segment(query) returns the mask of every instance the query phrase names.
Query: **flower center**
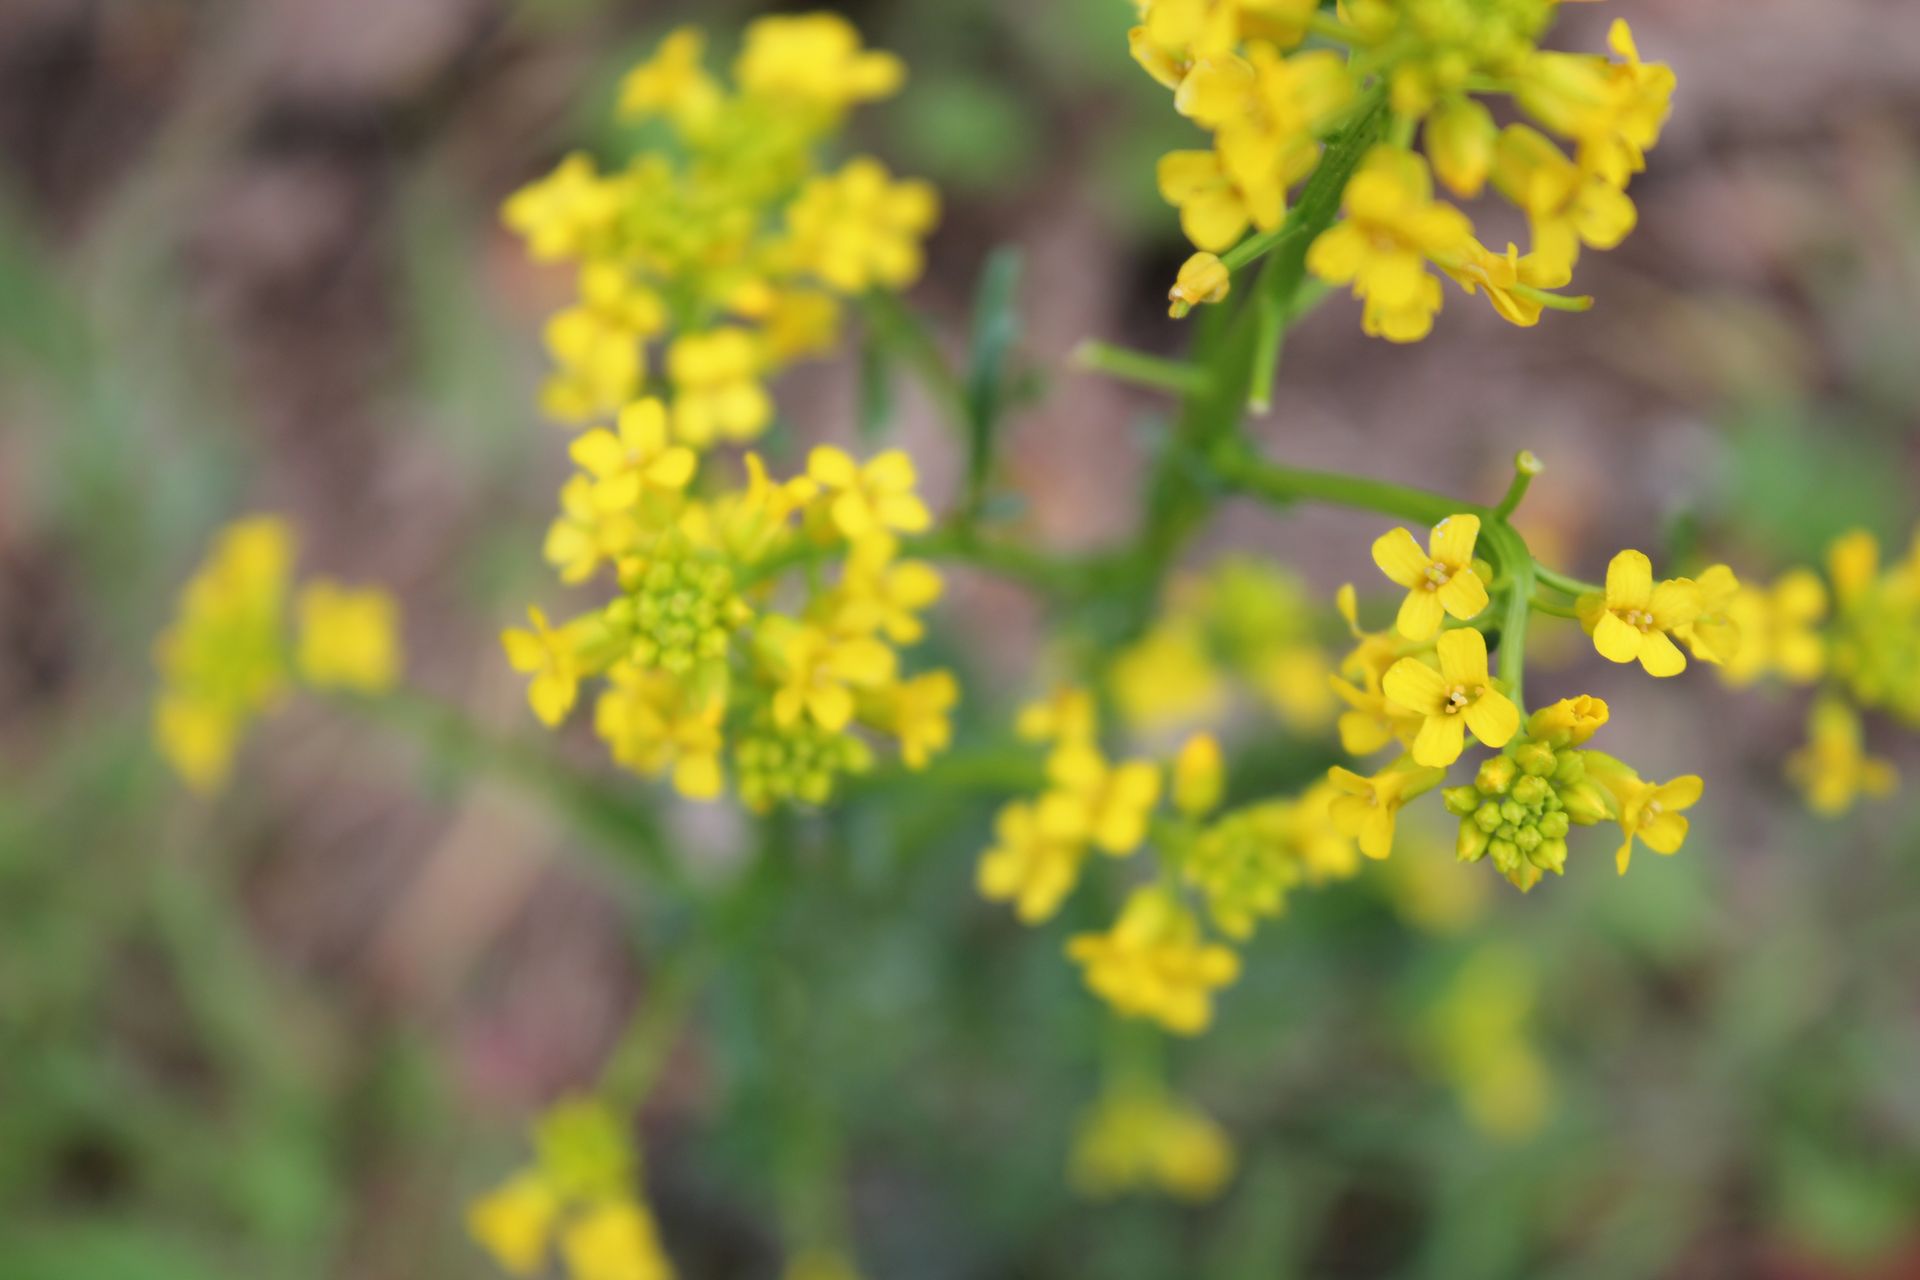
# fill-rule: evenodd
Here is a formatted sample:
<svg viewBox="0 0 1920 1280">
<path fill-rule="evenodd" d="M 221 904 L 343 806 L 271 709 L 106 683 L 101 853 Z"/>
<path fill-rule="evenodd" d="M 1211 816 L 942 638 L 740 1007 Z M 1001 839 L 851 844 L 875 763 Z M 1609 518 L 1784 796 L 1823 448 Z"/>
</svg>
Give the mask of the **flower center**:
<svg viewBox="0 0 1920 1280">
<path fill-rule="evenodd" d="M 1470 704 L 1473 700 L 1473 695 L 1465 685 L 1455 685 L 1449 690 L 1447 700 L 1444 709 L 1445 714 L 1455 714 Z"/>
<path fill-rule="evenodd" d="M 1424 589 L 1431 591 L 1437 590 L 1447 584 L 1450 580 L 1452 575 L 1448 567 L 1437 562 L 1431 562 L 1428 567 L 1425 574 Z"/>
<path fill-rule="evenodd" d="M 1625 610 L 1616 610 L 1616 614 L 1625 622 L 1644 633 L 1655 629 L 1655 620 L 1650 611 L 1639 609 L 1627 609 Z"/>
</svg>

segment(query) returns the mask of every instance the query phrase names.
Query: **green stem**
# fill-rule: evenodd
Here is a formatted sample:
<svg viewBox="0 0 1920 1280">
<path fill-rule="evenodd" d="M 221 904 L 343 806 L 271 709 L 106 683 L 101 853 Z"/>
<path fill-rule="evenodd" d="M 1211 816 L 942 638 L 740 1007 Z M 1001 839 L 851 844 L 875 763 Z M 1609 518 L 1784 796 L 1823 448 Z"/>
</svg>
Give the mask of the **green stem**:
<svg viewBox="0 0 1920 1280">
<path fill-rule="evenodd" d="M 599 1094 L 623 1114 L 644 1104 L 685 1024 L 694 994 L 711 961 L 710 943 L 698 943 L 679 951 L 670 962 L 657 968 L 642 1001 L 600 1074 Z"/>
<path fill-rule="evenodd" d="M 1484 525 L 1483 532 L 1489 536 L 1491 549 L 1508 581 L 1505 607 L 1498 648 L 1498 675 L 1507 686 L 1508 694 L 1525 717 L 1524 689 L 1526 638 L 1534 586 L 1534 560 L 1521 536 L 1500 518 Z"/>
<path fill-rule="evenodd" d="M 1504 521 L 1512 515 L 1524 498 L 1534 477 L 1544 469 L 1538 457 L 1529 450 L 1521 450 L 1515 457 L 1513 478 L 1506 493 L 1494 509 L 1494 514 Z"/>
<path fill-rule="evenodd" d="M 1598 584 L 1589 582 L 1555 571 L 1536 560 L 1533 567 L 1533 574 L 1538 581 L 1555 590 L 1574 596 L 1603 593 L 1604 588 Z"/>
<path fill-rule="evenodd" d="M 1429 525 L 1456 513 L 1479 511 L 1475 506 L 1444 495 L 1360 476 L 1292 467 L 1260 459 L 1245 443 L 1233 442 L 1216 449 L 1211 459 L 1213 472 L 1230 488 L 1273 504 L 1289 504 L 1300 501 L 1317 501 L 1355 508 Z"/>
<path fill-rule="evenodd" d="M 1198 394 L 1207 388 L 1209 381 L 1206 371 L 1194 365 L 1094 340 L 1087 340 L 1074 350 L 1070 361 L 1076 368 L 1101 373 L 1134 385 L 1185 395 Z"/>
<path fill-rule="evenodd" d="M 1536 590 L 1531 601 L 1531 606 L 1534 611 L 1556 617 L 1577 620 L 1579 615 L 1572 606 L 1544 597 Z"/>
</svg>

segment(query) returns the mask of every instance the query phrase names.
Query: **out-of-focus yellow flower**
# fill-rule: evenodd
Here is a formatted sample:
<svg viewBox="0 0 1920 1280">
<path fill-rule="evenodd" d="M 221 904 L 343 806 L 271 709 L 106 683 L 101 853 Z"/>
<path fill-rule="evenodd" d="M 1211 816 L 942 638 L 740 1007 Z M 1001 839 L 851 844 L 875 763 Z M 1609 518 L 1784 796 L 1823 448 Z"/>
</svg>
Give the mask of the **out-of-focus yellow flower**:
<svg viewBox="0 0 1920 1280">
<path fill-rule="evenodd" d="M 618 1199 L 591 1206 L 561 1228 L 558 1244 L 572 1280 L 672 1280 L 675 1271 L 662 1249 L 652 1215 L 645 1205 L 635 1200 Z"/>
<path fill-rule="evenodd" d="M 1210 734 L 1200 733 L 1187 738 L 1176 758 L 1173 770 L 1172 797 L 1176 809 L 1189 818 L 1203 817 L 1218 806 L 1225 790 L 1225 770 L 1223 754 L 1217 739 Z"/>
<path fill-rule="evenodd" d="M 641 343 L 634 331 L 586 307 L 574 307 L 555 314 L 545 327 L 546 346 L 557 367 L 542 388 L 542 411 L 561 422 L 578 423 L 616 410 L 636 394 L 645 368 Z"/>
<path fill-rule="evenodd" d="M 653 57 L 630 70 L 621 82 L 618 106 L 620 115 L 634 120 L 664 114 L 687 128 L 697 128 L 706 123 L 720 106 L 722 90 L 703 66 L 706 38 L 700 29 L 685 25 L 670 32 L 661 42 Z"/>
<path fill-rule="evenodd" d="M 1351 584 L 1344 584 L 1336 594 L 1336 605 L 1357 645 L 1340 663 L 1339 674 L 1328 676 L 1329 688 L 1350 707 L 1336 722 L 1343 750 L 1354 756 L 1370 755 L 1397 738 L 1409 744 L 1421 726 L 1420 718 L 1398 708 L 1386 698 L 1381 685 L 1385 674 L 1401 655 L 1399 644 L 1391 632 L 1366 632 L 1358 623 L 1356 592 Z"/>
<path fill-rule="evenodd" d="M 1183 263 L 1169 292 L 1170 314 L 1175 318 L 1183 318 L 1194 305 L 1221 302 L 1228 296 L 1231 285 L 1231 273 L 1218 256 L 1208 252 L 1199 252 L 1192 255 Z"/>
<path fill-rule="evenodd" d="M 579 259 L 597 248 L 610 233 L 621 208 L 621 192 L 617 180 L 600 177 L 591 158 L 579 152 L 566 156 L 548 177 L 521 189 L 508 198 L 501 209 L 504 223 L 527 240 L 529 253 L 539 261 Z"/>
<path fill-rule="evenodd" d="M 1477 515 L 1457 513 L 1442 520 L 1430 533 L 1428 551 L 1423 553 L 1407 529 L 1397 527 L 1373 542 L 1373 558 L 1385 575 L 1408 592 L 1399 609 L 1396 625 L 1403 637 L 1425 642 L 1439 632 L 1444 614 L 1465 621 L 1477 616 L 1488 605 L 1488 592 L 1472 561 L 1480 525 Z"/>
<path fill-rule="evenodd" d="M 1194 914 L 1165 889 L 1149 885 L 1133 892 L 1112 928 L 1106 933 L 1077 935 L 1068 943 L 1067 956 L 1082 966 L 1088 987 L 1123 1016 L 1152 1019 L 1174 1035 L 1197 1035 L 1211 1025 L 1213 991 L 1231 983 L 1239 975 L 1239 958 L 1230 948 L 1204 940 Z"/>
<path fill-rule="evenodd" d="M 1054 839 L 1091 843 L 1107 853 L 1120 857 L 1132 852 L 1145 839 L 1150 815 L 1161 794 L 1160 768 L 1150 762 L 1135 760 L 1113 764 L 1090 742 L 1064 742 L 1053 751 L 1047 763 L 1049 789 L 1039 801 L 1038 816 L 1043 831 Z"/>
<path fill-rule="evenodd" d="M 375 589 L 350 589 L 326 580 L 315 580 L 302 589 L 298 603 L 299 620 L 298 665 L 303 678 L 314 685 L 375 693 L 390 689 L 397 679 L 400 662 L 397 604 L 388 593 Z"/>
<path fill-rule="evenodd" d="M 1490 111 L 1476 99 L 1463 94 L 1446 102 L 1427 118 L 1424 127 L 1425 148 L 1437 177 L 1455 194 L 1463 198 L 1477 197 L 1484 187 L 1492 166 L 1494 145 L 1498 130 Z"/>
<path fill-rule="evenodd" d="M 1087 848 L 1084 842 L 1051 835 L 1040 824 L 1034 805 L 1018 802 L 1004 806 L 996 817 L 996 841 L 982 856 L 977 872 L 977 887 L 987 900 L 1012 902 L 1016 916 L 1025 924 L 1038 924 L 1052 917 L 1076 883 Z"/>
<path fill-rule="evenodd" d="M 1399 809 L 1407 802 L 1437 785 L 1445 777 L 1443 769 L 1420 766 L 1406 756 L 1367 778 L 1337 765 L 1327 775 L 1337 793 L 1330 799 L 1328 813 L 1339 832 L 1356 841 L 1363 855 L 1377 860 L 1387 858 L 1391 854 Z"/>
<path fill-rule="evenodd" d="M 1341 204 L 1346 218 L 1318 236 L 1308 252 L 1307 266 L 1330 284 L 1352 284 L 1354 295 L 1364 301 L 1363 328 L 1369 334 L 1397 342 L 1416 341 L 1426 336 L 1441 305 L 1440 282 L 1425 269 L 1428 259 L 1457 259 L 1472 238 L 1472 225 L 1458 209 L 1432 198 L 1431 178 L 1425 161 L 1418 154 L 1384 144 L 1371 149 L 1346 187 Z"/>
<path fill-rule="evenodd" d="M 787 729 L 806 716 L 828 733 L 840 733 L 852 720 L 855 708 L 854 689 L 874 689 L 892 680 L 897 662 L 894 652 L 878 640 L 860 637 L 837 637 L 818 627 L 776 615 L 765 619 L 758 636 L 765 657 L 779 684 L 771 703 L 775 724 Z"/>
<path fill-rule="evenodd" d="M 741 442 L 753 439 L 761 433 L 772 418 L 772 403 L 759 379 L 759 359 L 753 339 L 743 328 L 721 327 L 702 334 L 689 334 L 675 340 L 668 349 L 667 368 L 675 391 L 672 410 L 675 435 L 686 444 L 701 450 L 719 441 Z"/>
<path fill-rule="evenodd" d="M 1442 768 L 1453 763 L 1463 751 L 1465 732 L 1470 728 L 1478 742 L 1495 749 L 1504 746 L 1519 728 L 1519 711 L 1508 697 L 1495 687 L 1488 670 L 1485 640 L 1477 630 L 1463 629 L 1443 633 L 1435 644 L 1439 670 L 1416 658 L 1401 658 L 1385 675 L 1382 690 L 1393 703 L 1424 718 L 1410 752 L 1418 764 Z"/>
<path fill-rule="evenodd" d="M 698 467 L 698 457 L 692 449 L 669 442 L 667 410 L 659 399 L 650 397 L 630 403 L 619 412 L 616 431 L 599 428 L 585 432 L 572 443 L 569 452 L 574 462 L 593 478 L 593 500 L 603 511 L 629 512 L 650 496 L 676 496 L 689 485 Z"/>
<path fill-rule="evenodd" d="M 1690 579 L 1668 579 L 1655 584 L 1649 559 L 1636 549 L 1619 552 L 1608 565 L 1604 595 L 1585 595 L 1576 603 L 1581 620 L 1593 638 L 1596 650 L 1610 661 L 1623 664 L 1637 659 L 1648 674 L 1657 677 L 1675 676 L 1685 669 L 1686 658 L 1670 636 L 1693 623 L 1700 613 L 1700 590 Z"/>
<path fill-rule="evenodd" d="M 1091 693 L 1083 687 L 1067 686 L 1042 699 L 1029 703 L 1020 710 L 1015 723 L 1015 731 L 1022 739 L 1041 742 L 1089 742 L 1097 733 L 1099 724 L 1097 708 Z"/>
<path fill-rule="evenodd" d="M 1180 854 L 1179 865 L 1184 879 L 1204 894 L 1209 915 L 1223 934 L 1240 941 L 1251 937 L 1260 920 L 1280 915 L 1289 892 L 1298 884 L 1317 885 L 1354 876 L 1360 859 L 1351 838 L 1340 831 L 1330 812 L 1338 791 L 1332 783 L 1320 783 L 1296 797 L 1263 801 L 1227 812 L 1197 834 Z"/>
<path fill-rule="evenodd" d="M 858 29 L 838 14 L 819 12 L 801 15 L 760 17 L 747 26 L 744 44 L 734 68 L 735 78 L 744 92 L 775 101 L 819 109 L 834 115 L 855 104 L 891 96 L 905 81 L 905 65 L 893 54 L 863 48 Z"/>
<path fill-rule="evenodd" d="M 884 165 L 869 156 L 851 160 L 837 173 L 810 181 L 787 211 L 791 251 L 797 264 L 830 287 L 844 294 L 857 294 L 875 286 L 897 291 L 913 283 L 921 274 L 924 261 L 920 242 L 938 221 L 939 201 L 933 186 L 917 179 L 894 181 Z"/>
<path fill-rule="evenodd" d="M 468 1232 L 512 1275 L 524 1277 L 534 1275 L 544 1263 L 561 1210 L 561 1202 L 538 1172 L 530 1171 L 517 1175 L 495 1190 L 476 1200 L 467 1211 Z"/>
<path fill-rule="evenodd" d="M 917 474 L 911 458 L 902 450 L 886 450 L 862 465 L 845 452 L 830 446 L 817 446 L 808 455 L 808 475 L 821 487 L 823 502 L 835 528 L 849 541 L 855 544 L 892 533 L 920 533 L 931 526 L 931 514 L 916 492 Z"/>
<path fill-rule="evenodd" d="M 1741 590 L 1741 585 L 1730 567 L 1721 563 L 1707 568 L 1694 580 L 1698 596 L 1699 610 L 1692 622 L 1676 632 L 1696 658 L 1718 665 L 1737 659 L 1743 645 L 1739 625 L 1733 615 L 1734 603 Z"/>
<path fill-rule="evenodd" d="M 855 546 L 833 604 L 833 627 L 838 633 L 856 635 L 880 633 L 895 644 L 905 645 L 919 642 L 925 630 L 919 614 L 939 600 L 944 588 L 943 576 L 929 563 L 916 560 L 892 560 L 890 539 L 870 538 Z"/>
<path fill-rule="evenodd" d="M 1841 700 L 1825 697 L 1815 704 L 1808 721 L 1808 740 L 1787 762 L 1788 775 L 1802 791 L 1811 809 L 1829 817 L 1846 813 L 1861 798 L 1882 798 L 1893 793 L 1898 781 L 1895 769 L 1889 761 L 1865 753 L 1861 723 L 1856 713 Z"/>
<path fill-rule="evenodd" d="M 1284 202 L 1271 197 L 1271 190 L 1247 191 L 1239 186 L 1214 150 L 1180 150 L 1167 153 L 1160 158 L 1157 173 L 1158 186 L 1163 199 L 1178 209 L 1183 233 L 1200 250 L 1217 253 L 1234 245 L 1251 224 L 1261 231 L 1277 228 L 1284 212 Z"/>
<path fill-rule="evenodd" d="M 698 699 L 686 683 L 667 674 L 622 663 L 608 671 L 609 685 L 595 702 L 595 732 L 606 742 L 615 761 L 646 777 L 670 773 L 675 789 L 690 799 L 712 799 L 719 794 L 725 781 L 722 767 L 724 700 L 716 695 Z"/>
<path fill-rule="evenodd" d="M 1610 28 L 1608 42 L 1619 62 L 1592 55 L 1536 51 L 1523 69 L 1514 92 L 1519 105 L 1554 131 L 1577 141 L 1581 166 L 1619 188 L 1645 167 L 1644 153 L 1655 145 L 1670 108 L 1676 77 L 1666 64 L 1642 62 L 1626 21 L 1617 18 Z"/>
<path fill-rule="evenodd" d="M 529 606 L 530 630 L 510 629 L 502 632 L 501 640 L 510 664 L 516 671 L 533 676 L 528 689 L 529 704 L 541 720 L 551 728 L 563 720 L 575 701 L 581 671 L 574 641 L 565 628 L 551 629 L 542 610 Z"/>
<path fill-rule="evenodd" d="M 899 740 L 902 761 L 909 769 L 918 770 L 926 767 L 934 755 L 946 749 L 952 740 L 951 710 L 959 700 L 959 685 L 952 672 L 937 669 L 893 684 L 884 695 L 887 708 L 880 718 Z"/>
<path fill-rule="evenodd" d="M 1545 306 L 1538 294 L 1564 286 L 1571 280 L 1571 264 L 1549 260 L 1536 252 L 1522 256 L 1511 242 L 1504 254 L 1497 254 L 1475 240 L 1468 242 L 1459 261 L 1445 265 L 1445 270 L 1470 296 L 1482 290 L 1497 314 L 1509 323 L 1526 328 L 1537 324 Z"/>
<path fill-rule="evenodd" d="M 1527 215 L 1531 231 L 1531 255 L 1546 273 L 1571 272 L 1582 244 L 1603 250 L 1614 248 L 1635 228 L 1638 213 L 1623 188 L 1571 161 L 1549 138 L 1526 125 L 1513 124 L 1502 130 L 1496 142 L 1492 174 L 1495 186 Z"/>
<path fill-rule="evenodd" d="M 1491 945 L 1474 953 L 1456 974 L 1427 1018 L 1427 1037 L 1441 1069 L 1454 1086 L 1469 1118 L 1484 1132 L 1495 1138 L 1518 1140 L 1534 1134 L 1548 1116 L 1553 1090 L 1548 1068 L 1525 1034 L 1537 1000 L 1536 982 L 1525 958 Z"/>
<path fill-rule="evenodd" d="M 1209 651 L 1206 635 L 1197 618 L 1175 614 L 1151 628 L 1144 636 L 1115 656 L 1108 670 L 1109 689 L 1124 722 L 1145 732 L 1214 720 L 1227 705 L 1230 685 Z"/>
<path fill-rule="evenodd" d="M 1730 683 L 1743 686 L 1770 674 L 1799 685 L 1817 680 L 1826 667 L 1826 642 L 1818 627 L 1828 611 L 1828 593 L 1816 573 L 1801 568 L 1784 574 L 1768 588 L 1742 587 L 1727 605 L 1728 618 L 1738 630 L 1739 644 L 1734 655 L 1723 663 L 1721 675 Z"/>
<path fill-rule="evenodd" d="M 1135 1191 L 1157 1191 L 1184 1201 L 1203 1202 L 1215 1198 L 1232 1178 L 1236 1160 L 1229 1137 L 1209 1116 L 1159 1090 L 1140 1086 L 1123 1086 L 1106 1094 L 1080 1119 L 1070 1157 L 1069 1178 L 1077 1193 L 1096 1200 Z"/>
<path fill-rule="evenodd" d="M 234 522 L 218 534 L 204 563 L 182 589 L 175 617 L 155 642 L 154 658 L 163 684 L 155 702 L 153 728 L 157 748 L 188 785 L 204 793 L 214 790 L 227 779 L 238 743 L 252 719 L 268 710 L 285 689 L 289 657 L 285 615 L 293 552 L 292 534 L 283 520 L 262 515 Z"/>
</svg>

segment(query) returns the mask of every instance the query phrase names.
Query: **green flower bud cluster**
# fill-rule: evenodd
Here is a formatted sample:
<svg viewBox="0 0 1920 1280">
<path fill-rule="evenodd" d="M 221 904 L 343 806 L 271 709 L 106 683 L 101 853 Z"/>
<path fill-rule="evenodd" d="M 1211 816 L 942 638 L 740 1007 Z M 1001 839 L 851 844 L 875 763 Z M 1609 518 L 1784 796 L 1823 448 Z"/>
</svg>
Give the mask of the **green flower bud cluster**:
<svg viewBox="0 0 1920 1280">
<path fill-rule="evenodd" d="M 737 788 L 742 801 L 755 812 L 763 812 L 784 800 L 819 806 L 831 800 L 840 777 L 864 772 L 872 765 L 873 751 L 864 741 L 848 732 L 829 732 L 805 716 L 789 728 L 778 727 L 769 716 L 760 719 L 738 739 L 734 751 Z"/>
<path fill-rule="evenodd" d="M 749 617 L 749 610 L 736 591 L 732 567 L 716 558 L 668 551 L 652 556 L 623 583 L 628 593 L 607 608 L 608 625 L 631 635 L 631 657 L 641 668 L 657 668 L 675 676 L 687 676 L 702 668 L 724 665 L 732 633 Z"/>
<path fill-rule="evenodd" d="M 1487 856 L 1509 881 L 1525 892 L 1547 872 L 1563 874 L 1567 852 L 1566 837 L 1571 825 L 1591 825 L 1611 816 L 1608 794 L 1587 776 L 1585 751 L 1529 740 L 1510 745 L 1506 752 L 1483 762 L 1472 784 L 1447 789 L 1443 794 L 1447 809 L 1461 819 L 1457 848 L 1461 861 L 1475 862 Z"/>
<path fill-rule="evenodd" d="M 1204 894 L 1210 914 L 1223 933 L 1241 941 L 1251 936 L 1259 920 L 1280 915 L 1287 892 L 1300 881 L 1302 872 L 1289 846 L 1294 823 L 1289 802 L 1277 801 L 1253 805 L 1226 815 L 1197 833 L 1187 848 L 1180 866 L 1186 880 Z"/>
<path fill-rule="evenodd" d="M 1883 708 L 1911 722 L 1920 723 L 1920 599 L 1884 590 L 1871 592 L 1851 605 L 1836 622 L 1831 641 L 1831 667 L 1862 706 Z"/>
</svg>

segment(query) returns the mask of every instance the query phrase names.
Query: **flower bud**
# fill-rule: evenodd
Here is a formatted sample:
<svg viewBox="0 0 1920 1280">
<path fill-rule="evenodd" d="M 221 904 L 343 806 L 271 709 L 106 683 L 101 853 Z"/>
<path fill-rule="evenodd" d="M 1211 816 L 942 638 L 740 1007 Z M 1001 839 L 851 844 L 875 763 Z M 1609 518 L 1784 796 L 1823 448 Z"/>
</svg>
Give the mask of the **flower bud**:
<svg viewBox="0 0 1920 1280">
<path fill-rule="evenodd" d="M 1190 737 L 1183 746 L 1174 765 L 1172 791 L 1174 803 L 1181 813 L 1191 818 L 1199 818 L 1219 805 L 1224 789 L 1224 768 L 1221 750 L 1213 735 L 1202 733 Z"/>
<path fill-rule="evenodd" d="M 1544 742 L 1528 742 L 1517 747 L 1513 753 L 1513 760 L 1522 772 L 1532 777 L 1539 778 L 1550 776 L 1558 765 L 1552 748 Z"/>
<path fill-rule="evenodd" d="M 1512 784 L 1517 772 L 1517 767 L 1512 759 L 1504 755 L 1491 758 L 1482 763 L 1476 775 L 1475 786 L 1485 795 L 1504 795 Z"/>
</svg>

